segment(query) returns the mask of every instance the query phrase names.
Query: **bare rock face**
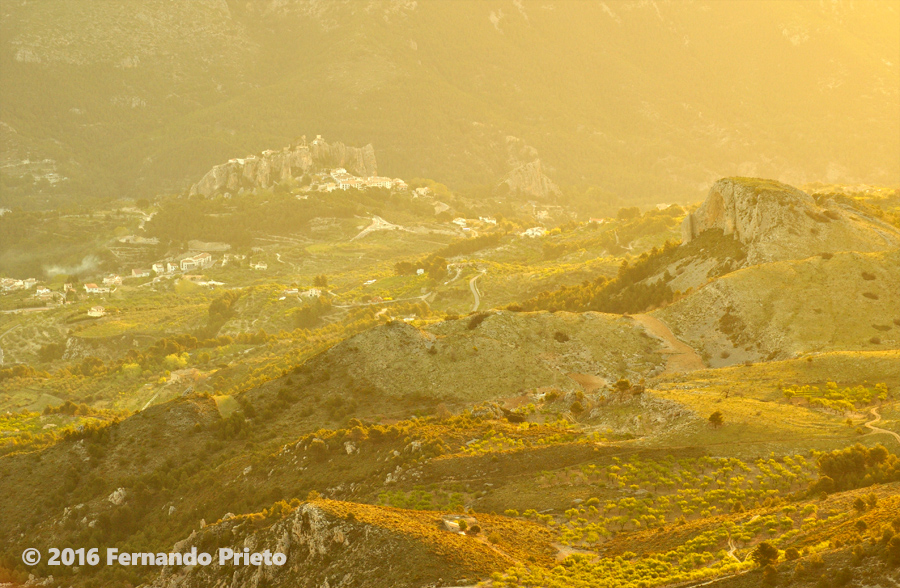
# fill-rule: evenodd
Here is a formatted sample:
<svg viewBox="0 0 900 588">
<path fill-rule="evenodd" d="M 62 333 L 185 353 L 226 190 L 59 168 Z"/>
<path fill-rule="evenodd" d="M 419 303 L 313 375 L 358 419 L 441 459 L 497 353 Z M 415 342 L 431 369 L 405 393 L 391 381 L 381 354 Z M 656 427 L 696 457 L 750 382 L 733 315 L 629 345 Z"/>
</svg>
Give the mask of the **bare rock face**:
<svg viewBox="0 0 900 588">
<path fill-rule="evenodd" d="M 536 159 L 510 171 L 500 184 L 506 184 L 510 192 L 539 197 L 560 194 L 560 189 L 552 180 L 544 174 L 540 160 Z"/>
<path fill-rule="evenodd" d="M 280 151 L 267 150 L 261 154 L 239 159 L 233 159 L 226 163 L 215 166 L 197 183 L 192 186 L 190 194 L 209 196 L 226 192 L 234 192 L 240 189 L 257 187 L 266 188 L 290 178 L 296 178 L 308 173 L 334 168 L 344 168 L 349 172 L 357 176 L 366 177 L 377 175 L 377 165 L 374 150 L 371 144 L 361 148 L 349 147 L 340 142 L 329 144 L 319 137 L 309 145 L 304 138 L 297 144 L 287 147 Z"/>
<path fill-rule="evenodd" d="M 900 246 L 900 231 L 893 227 L 847 204 L 830 199 L 817 200 L 805 192 L 777 181 L 752 178 L 727 178 L 718 181 L 713 185 L 705 202 L 695 211 L 686 217 L 682 225 L 682 242 L 687 243 L 708 229 L 722 229 L 726 235 L 732 235 L 748 248 L 747 264 L 790 259 L 803 259 L 822 252 L 853 251 L 880 251 Z"/>
</svg>

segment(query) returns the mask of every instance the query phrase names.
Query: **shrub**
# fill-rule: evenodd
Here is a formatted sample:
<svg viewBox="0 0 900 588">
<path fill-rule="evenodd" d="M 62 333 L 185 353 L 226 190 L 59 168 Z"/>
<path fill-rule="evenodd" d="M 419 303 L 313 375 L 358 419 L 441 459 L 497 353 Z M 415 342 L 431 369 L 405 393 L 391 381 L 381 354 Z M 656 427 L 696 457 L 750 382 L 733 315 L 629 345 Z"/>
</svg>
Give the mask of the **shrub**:
<svg viewBox="0 0 900 588">
<path fill-rule="evenodd" d="M 490 314 L 486 312 L 480 312 L 471 316 L 468 323 L 467 327 L 469 330 L 473 330 L 477 328 Z"/>
<path fill-rule="evenodd" d="M 557 331 L 554 335 L 554 339 L 558 342 L 562 343 L 566 342 L 570 340 L 570 338 L 567 334 L 560 331 Z"/>
</svg>

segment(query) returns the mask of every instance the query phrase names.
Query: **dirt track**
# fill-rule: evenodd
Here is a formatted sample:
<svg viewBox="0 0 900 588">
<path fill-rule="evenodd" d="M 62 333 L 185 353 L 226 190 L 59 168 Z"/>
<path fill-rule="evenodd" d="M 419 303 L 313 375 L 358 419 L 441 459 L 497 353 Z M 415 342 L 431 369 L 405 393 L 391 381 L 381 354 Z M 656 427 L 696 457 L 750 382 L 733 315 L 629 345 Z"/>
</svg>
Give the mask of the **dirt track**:
<svg viewBox="0 0 900 588">
<path fill-rule="evenodd" d="M 665 346 L 662 353 L 668 356 L 665 373 L 680 373 L 704 369 L 706 367 L 701 357 L 689 346 L 676 338 L 668 326 L 657 318 L 644 314 L 638 314 L 631 317 L 643 326 L 649 334 L 664 342 Z"/>
<path fill-rule="evenodd" d="M 865 423 L 865 426 L 874 432 L 878 433 L 882 433 L 890 435 L 894 437 L 899 444 L 900 442 L 900 435 L 894 432 L 877 427 L 873 426 L 875 423 L 880 422 L 882 418 L 877 408 L 873 408 L 869 411 L 875 418 L 871 421 Z"/>
</svg>

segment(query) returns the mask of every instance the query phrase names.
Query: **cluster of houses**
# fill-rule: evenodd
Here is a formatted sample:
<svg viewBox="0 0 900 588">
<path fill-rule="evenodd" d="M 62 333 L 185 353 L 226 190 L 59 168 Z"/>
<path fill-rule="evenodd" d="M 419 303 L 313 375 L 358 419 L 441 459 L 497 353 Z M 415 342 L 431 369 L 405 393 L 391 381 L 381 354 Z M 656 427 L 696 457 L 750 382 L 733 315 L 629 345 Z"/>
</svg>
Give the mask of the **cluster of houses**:
<svg viewBox="0 0 900 588">
<path fill-rule="evenodd" d="M 32 288 L 37 284 L 37 280 L 33 278 L 28 278 L 24 280 L 20 280 L 12 278 L 0 278 L 0 291 L 7 293 L 20 290 L 27 290 Z"/>
<path fill-rule="evenodd" d="M 330 192 L 336 190 L 346 190 L 353 189 L 362 190 L 370 188 L 383 188 L 400 191 L 407 191 L 407 184 L 399 178 L 390 178 L 378 176 L 358 177 L 351 174 L 344 168 L 337 168 L 313 176 L 309 191 Z"/>
</svg>

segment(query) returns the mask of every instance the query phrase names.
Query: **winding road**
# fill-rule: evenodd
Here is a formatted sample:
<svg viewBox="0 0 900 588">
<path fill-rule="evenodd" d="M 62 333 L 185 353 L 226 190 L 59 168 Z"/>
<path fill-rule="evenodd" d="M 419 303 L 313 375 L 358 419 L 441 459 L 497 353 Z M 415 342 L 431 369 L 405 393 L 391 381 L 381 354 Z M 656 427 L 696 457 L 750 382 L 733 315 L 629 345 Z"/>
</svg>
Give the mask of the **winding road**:
<svg viewBox="0 0 900 588">
<path fill-rule="evenodd" d="M 900 434 L 874 426 L 874 424 L 880 422 L 882 418 L 877 408 L 870 409 L 870 414 L 875 418 L 863 425 L 875 433 L 882 433 L 890 435 L 894 437 L 896 441 L 900 444 Z"/>
<path fill-rule="evenodd" d="M 476 312 L 480 304 L 480 293 L 476 284 L 477 279 L 486 273 L 483 269 L 479 274 L 473 277 L 469 282 L 469 286 L 474 298 L 474 303 L 471 312 Z"/>
<path fill-rule="evenodd" d="M 706 367 L 702 359 L 695 350 L 677 338 L 672 332 L 667 325 L 655 317 L 645 314 L 632 315 L 632 318 L 643 326 L 649 334 L 664 342 L 666 347 L 661 352 L 667 356 L 665 373 L 683 373 L 702 369 Z"/>
</svg>

